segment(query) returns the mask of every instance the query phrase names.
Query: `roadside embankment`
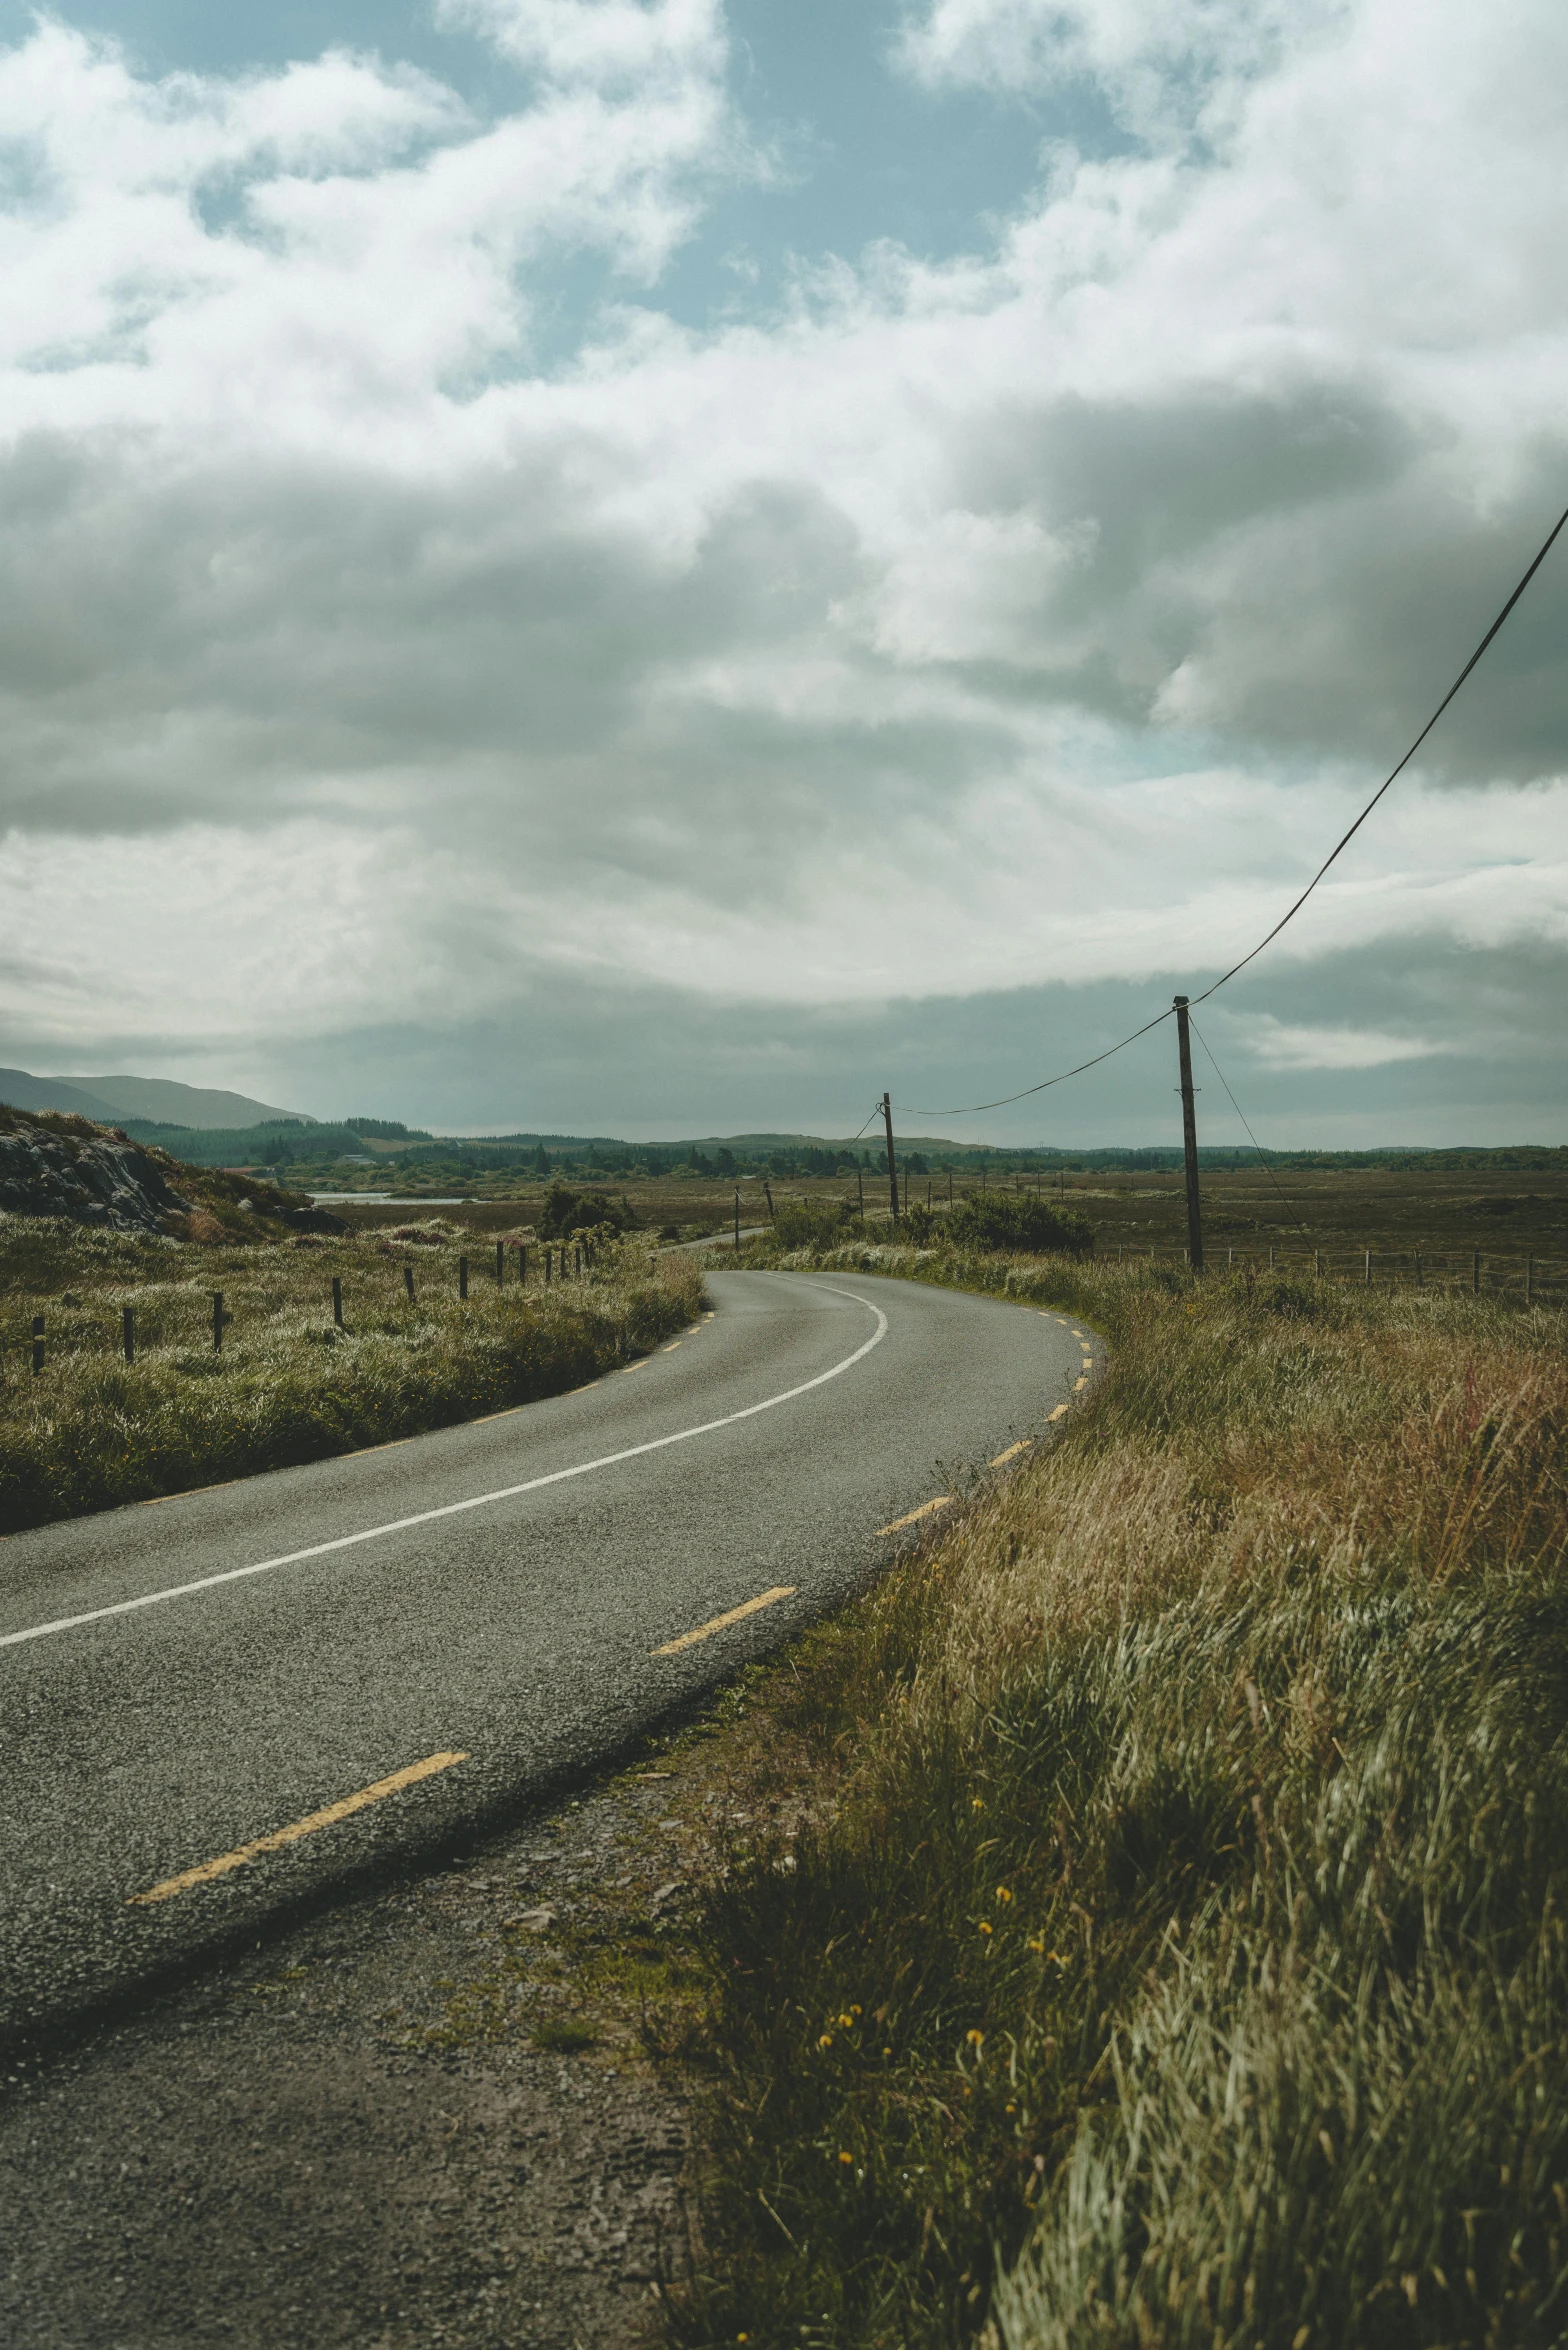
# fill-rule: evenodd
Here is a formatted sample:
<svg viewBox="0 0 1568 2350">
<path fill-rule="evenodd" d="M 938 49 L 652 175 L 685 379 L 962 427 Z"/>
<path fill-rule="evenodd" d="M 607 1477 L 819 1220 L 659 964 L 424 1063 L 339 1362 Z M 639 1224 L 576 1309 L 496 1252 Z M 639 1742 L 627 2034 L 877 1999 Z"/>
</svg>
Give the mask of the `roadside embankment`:
<svg viewBox="0 0 1568 2350">
<path fill-rule="evenodd" d="M 747 1838 L 715 1831 L 689 1948 L 703 1984 L 692 2046 L 706 2258 L 671 2313 L 681 2343 L 1063 2346 L 1191 2342 L 1315 2346 L 1559 2341 L 1568 2272 L 1568 1394 L 1563 1317 L 1448 1296 L 872 1248 L 794 1259 L 955 1282 L 1056 1306 L 1110 1339 L 1110 1378 L 1060 1442 L 982 1490 L 871 1591 L 756 1684 L 728 1768 Z"/>
<path fill-rule="evenodd" d="M 604 1242 L 580 1277 L 521 1290 L 513 1251 L 499 1286 L 476 1255 L 468 1300 L 459 1298 L 459 1235 L 427 1223 L 403 1239 L 350 1235 L 294 1243 L 211 1246 L 33 1217 L 0 1217 L 0 1287 L 7 1308 L 0 1371 L 0 1532 L 354 1450 L 568 1390 L 676 1333 L 701 1310 L 701 1272 L 692 1260 Z M 33 1318 L 43 1318 L 44 1368 L 31 1371 Z M 125 1311 L 133 1313 L 135 1361 L 125 1360 Z M 333 1279 L 338 1282 L 343 1320 L 334 1320 Z"/>
</svg>

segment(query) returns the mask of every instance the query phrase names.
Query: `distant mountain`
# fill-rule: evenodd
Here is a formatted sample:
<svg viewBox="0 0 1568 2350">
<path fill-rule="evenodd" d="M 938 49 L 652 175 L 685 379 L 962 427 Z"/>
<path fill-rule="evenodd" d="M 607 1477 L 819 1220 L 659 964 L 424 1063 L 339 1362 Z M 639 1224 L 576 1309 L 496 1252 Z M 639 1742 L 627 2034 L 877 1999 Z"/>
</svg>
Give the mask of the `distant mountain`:
<svg viewBox="0 0 1568 2350">
<path fill-rule="evenodd" d="M 51 1109 L 83 1116 L 99 1123 L 117 1125 L 122 1114 L 105 1099 L 79 1084 L 64 1080 L 39 1078 L 20 1070 L 0 1068 L 0 1102 L 16 1109 L 34 1113 Z"/>
<path fill-rule="evenodd" d="M 50 1109 L 75 1113 L 114 1126 L 129 1118 L 197 1129 L 244 1128 L 275 1118 L 298 1118 L 314 1124 L 304 1113 L 281 1109 L 231 1091 L 193 1087 L 179 1082 L 130 1076 L 38 1077 L 17 1069 L 0 1069 L 0 1102 L 32 1112 Z"/>
</svg>

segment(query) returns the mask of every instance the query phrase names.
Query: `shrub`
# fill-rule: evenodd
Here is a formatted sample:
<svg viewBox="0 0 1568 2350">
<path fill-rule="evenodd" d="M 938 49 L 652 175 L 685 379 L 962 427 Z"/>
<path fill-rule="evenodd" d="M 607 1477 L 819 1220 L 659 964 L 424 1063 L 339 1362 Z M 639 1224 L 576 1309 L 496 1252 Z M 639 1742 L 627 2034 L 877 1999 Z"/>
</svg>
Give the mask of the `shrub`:
<svg viewBox="0 0 1568 2350">
<path fill-rule="evenodd" d="M 586 1229 L 609 1227 L 620 1233 L 634 1228 L 640 1221 L 629 1203 L 596 1191 L 575 1191 L 557 1181 L 551 1184 L 536 1228 L 540 1238 L 546 1240 L 565 1238 Z"/>
<path fill-rule="evenodd" d="M 774 1215 L 774 1233 L 781 1248 L 788 1250 L 816 1247 L 832 1248 L 843 1238 L 847 1224 L 853 1220 L 853 1211 L 847 1202 L 791 1200 L 779 1202 Z"/>
<path fill-rule="evenodd" d="M 1093 1230 L 1086 1218 L 1075 1212 L 1053 1208 L 1037 1195 L 1000 1191 L 975 1194 L 954 1207 L 945 1218 L 946 1237 L 956 1248 L 976 1250 L 1006 1250 L 1024 1253 L 1066 1253 L 1083 1257 L 1093 1253 Z"/>
</svg>

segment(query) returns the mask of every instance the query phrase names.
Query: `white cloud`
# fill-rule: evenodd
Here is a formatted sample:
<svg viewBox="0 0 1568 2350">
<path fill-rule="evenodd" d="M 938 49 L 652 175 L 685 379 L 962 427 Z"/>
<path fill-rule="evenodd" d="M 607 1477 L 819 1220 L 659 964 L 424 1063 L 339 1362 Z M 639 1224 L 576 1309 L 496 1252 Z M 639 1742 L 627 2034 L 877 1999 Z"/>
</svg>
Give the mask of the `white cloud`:
<svg viewBox="0 0 1568 2350">
<path fill-rule="evenodd" d="M 658 277 L 727 178 L 754 169 L 728 100 L 718 0 L 453 0 L 531 79 L 514 113 L 481 122 L 432 80 L 347 53 L 245 79 L 137 76 L 114 47 L 49 23 L 0 58 L 0 137 L 19 158 L 0 219 L 0 814 L 13 826 L 10 1000 L 18 1027 L 89 1044 L 112 996 L 138 1033 L 485 1013 L 551 973 L 825 1007 L 876 989 L 944 994 L 1216 966 L 1266 928 L 1445 686 L 1530 548 L 1568 466 L 1568 197 L 1562 180 L 1568 21 L 1543 2 L 1361 1 L 1332 17 L 1244 4 L 1056 8 L 939 0 L 908 27 L 904 62 L 933 88 L 1098 80 L 1143 144 L 1099 160 L 1060 155 L 989 251 L 946 268 L 886 250 L 803 279 L 792 307 L 699 335 L 660 314 Z M 1568 732 L 1558 651 L 1568 595 L 1560 562 L 1540 583 L 1425 756 L 1279 951 L 1286 962 L 1377 939 L 1560 940 Z M 586 253 L 620 277 L 576 356 L 543 367 L 536 332 L 559 272 Z"/>
<path fill-rule="evenodd" d="M 727 46 L 720 0 L 618 0 L 439 0 L 438 15 L 446 24 L 479 29 L 506 54 L 556 84 L 631 87 L 641 99 L 666 83 L 717 79 L 724 68 Z"/>
<path fill-rule="evenodd" d="M 1446 1048 L 1435 1040 L 1362 1029 L 1287 1025 L 1265 1016 L 1236 1024 L 1256 1061 L 1269 1070 L 1362 1070 L 1441 1055 Z"/>
<path fill-rule="evenodd" d="M 1039 96 L 1082 82 L 1096 83 L 1125 127 L 1148 139 L 1215 137 L 1233 122 L 1247 85 L 1326 34 L 1348 14 L 1332 0 L 930 0 L 925 10 L 906 17 L 894 52 L 905 71 L 929 89 L 978 88 L 999 96 Z"/>
</svg>

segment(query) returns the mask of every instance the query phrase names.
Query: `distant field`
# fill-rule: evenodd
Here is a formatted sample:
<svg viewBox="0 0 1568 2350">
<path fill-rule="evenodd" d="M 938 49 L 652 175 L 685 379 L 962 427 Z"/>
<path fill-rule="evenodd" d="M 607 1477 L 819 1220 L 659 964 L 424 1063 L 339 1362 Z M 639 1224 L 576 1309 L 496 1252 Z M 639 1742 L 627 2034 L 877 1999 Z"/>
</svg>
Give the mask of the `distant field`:
<svg viewBox="0 0 1568 2350">
<path fill-rule="evenodd" d="M 1373 1280 L 1414 1280 L 1418 1252 L 1425 1281 L 1470 1281 L 1475 1251 L 1481 1252 L 1483 1288 L 1522 1287 L 1526 1257 L 1535 1257 L 1534 1280 L 1555 1292 L 1568 1286 L 1568 1176 L 1545 1170 L 1289 1169 L 1273 1180 L 1262 1168 L 1205 1171 L 1202 1180 L 1205 1246 L 1211 1264 L 1254 1259 L 1304 1271 L 1317 1251 L 1325 1272 L 1364 1279 L 1366 1250 L 1373 1253 Z M 1094 1226 L 1100 1257 L 1180 1250 L 1186 1243 L 1185 1192 L 1180 1172 L 1021 1178 L 1023 1186 L 1085 1213 Z M 732 1224 L 737 1187 L 743 1226 L 767 1220 L 767 1199 L 759 1179 L 732 1181 L 608 1180 L 599 1188 L 630 1201 L 651 1233 L 672 1225 L 683 1240 L 722 1231 Z M 441 1212 L 478 1232 L 500 1232 L 531 1223 L 542 1208 L 546 1186 L 536 1180 L 506 1199 L 477 1201 Z M 860 1202 L 854 1180 L 834 1179 L 786 1178 L 772 1181 L 772 1198 Z M 361 1229 L 402 1222 L 410 1210 L 351 1203 L 336 1209 Z M 910 1182 L 910 1204 L 944 1205 L 950 1189 L 945 1175 Z M 879 1218 L 887 1212 L 884 1178 L 863 1185 L 866 1212 Z M 955 1179 L 955 1200 L 982 1187 Z"/>
</svg>

